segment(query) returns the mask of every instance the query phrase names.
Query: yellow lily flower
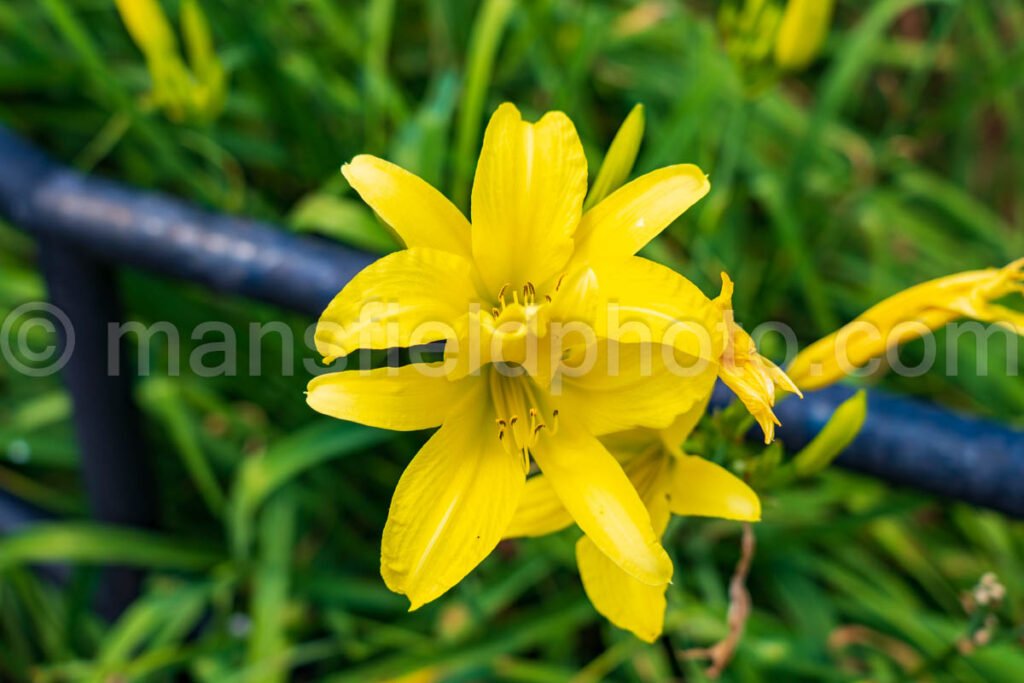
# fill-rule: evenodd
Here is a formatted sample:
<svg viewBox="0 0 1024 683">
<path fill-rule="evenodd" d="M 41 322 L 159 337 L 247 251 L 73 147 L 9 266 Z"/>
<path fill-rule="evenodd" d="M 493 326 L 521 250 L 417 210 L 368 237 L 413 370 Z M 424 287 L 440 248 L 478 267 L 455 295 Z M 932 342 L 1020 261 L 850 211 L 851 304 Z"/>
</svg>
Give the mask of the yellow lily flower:
<svg viewBox="0 0 1024 683">
<path fill-rule="evenodd" d="M 798 386 L 805 390 L 812 391 L 828 386 L 848 376 L 872 359 L 883 355 L 893 348 L 959 319 L 966 318 L 1000 325 L 1024 336 L 1024 314 L 991 302 L 1013 293 L 1024 293 L 1024 259 L 1020 259 L 1004 267 L 965 272 L 940 278 L 914 286 L 879 303 L 836 332 L 816 342 L 800 352 L 787 369 L 787 373 Z"/>
<path fill-rule="evenodd" d="M 351 185 L 402 240 L 407 248 L 384 257 L 357 275 L 325 310 L 315 334 L 318 351 L 328 362 L 357 350 L 408 347 L 427 342 L 445 341 L 444 362 L 326 374 L 309 383 L 308 404 L 323 414 L 387 429 L 414 430 L 440 427 L 413 459 L 398 483 L 382 538 L 381 573 L 390 590 L 407 595 L 413 610 L 446 592 L 487 556 L 503 536 L 520 502 L 531 456 L 563 506 L 595 546 L 628 575 L 645 584 L 664 585 L 673 571 L 647 510 L 623 469 L 596 437 L 636 426 L 663 429 L 710 394 L 723 344 L 719 309 L 688 280 L 634 254 L 708 191 L 708 180 L 695 165 L 679 165 L 655 171 L 630 182 L 584 213 L 588 166 L 572 122 L 561 112 L 548 113 L 535 124 L 524 122 L 515 106 L 503 104 L 487 126 L 472 193 L 472 223 L 439 192 L 414 175 L 379 158 L 361 155 L 341 169 Z M 694 370 L 685 382 L 667 369 L 671 362 L 683 362 Z"/>
<path fill-rule="evenodd" d="M 706 410 L 707 402 L 702 401 L 663 431 L 640 429 L 607 437 L 602 441 L 621 463 L 648 510 L 655 532 L 661 537 L 672 514 L 713 517 L 745 521 L 759 521 L 761 513 L 760 500 L 748 485 L 724 468 L 703 458 L 685 454 L 680 447 Z M 618 567 L 585 535 L 576 544 L 577 564 L 585 592 L 597 611 L 618 627 L 630 631 L 643 640 L 653 642 L 663 631 L 667 584 L 653 585 L 638 581 Z M 517 514 L 507 532 L 508 537 L 544 535 L 567 527 L 573 519 L 559 502 L 546 476 L 535 476 L 528 480 Z"/>
<path fill-rule="evenodd" d="M 617 457 L 647 508 L 655 531 L 661 537 L 672 514 L 711 517 L 753 522 L 760 519 L 760 502 L 754 490 L 727 470 L 703 458 L 685 454 L 680 448 L 706 411 L 709 397 L 705 398 L 663 430 L 637 429 L 605 437 L 602 442 Z M 577 563 L 585 590 L 594 607 L 611 622 L 650 643 L 662 633 L 667 583 L 659 586 L 640 582 L 621 570 L 585 536 L 576 543 Z M 772 409 L 778 392 L 784 390 L 801 394 L 785 373 L 758 353 L 752 338 L 735 322 L 732 305 L 733 281 L 722 272 L 722 293 L 713 301 L 720 312 L 725 329 L 725 344 L 718 366 L 719 378 L 730 387 L 760 424 L 767 444 L 774 439 L 774 428 L 779 422 Z M 510 537 L 534 537 L 560 531 L 574 522 L 543 475 L 530 478 L 506 535 Z"/>
<path fill-rule="evenodd" d="M 721 295 L 714 301 L 722 310 L 726 327 L 726 344 L 719 373 L 720 378 L 733 391 L 756 420 L 763 431 L 765 444 L 771 443 L 774 439 L 775 427 L 781 424 L 773 410 L 777 394 L 786 391 L 802 397 L 800 390 L 788 375 L 769 360 L 759 354 L 753 339 L 735 322 L 732 305 L 733 283 L 724 271 L 721 275 L 723 281 Z"/>
</svg>

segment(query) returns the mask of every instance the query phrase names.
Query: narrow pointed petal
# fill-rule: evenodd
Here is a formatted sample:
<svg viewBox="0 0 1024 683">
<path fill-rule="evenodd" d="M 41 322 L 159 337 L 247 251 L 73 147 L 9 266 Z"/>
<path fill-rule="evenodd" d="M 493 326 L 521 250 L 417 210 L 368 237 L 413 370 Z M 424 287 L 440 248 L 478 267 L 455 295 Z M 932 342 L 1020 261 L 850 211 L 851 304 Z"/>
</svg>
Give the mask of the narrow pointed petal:
<svg viewBox="0 0 1024 683">
<path fill-rule="evenodd" d="M 667 452 L 678 455 L 682 455 L 682 446 L 705 414 L 711 397 L 710 392 L 703 400 L 697 403 L 687 411 L 676 418 L 670 426 L 660 431 L 660 441 Z"/>
<path fill-rule="evenodd" d="M 582 214 L 582 204 L 586 192 L 587 166 L 582 147 L 572 122 L 562 112 L 549 112 L 535 124 L 524 122 L 518 110 L 511 104 L 502 104 L 492 117 L 486 131 L 472 191 L 472 247 L 474 256 L 487 285 L 495 293 L 507 283 L 520 288 L 529 281 L 537 285 L 550 279 L 565 265 L 573 249 L 572 237 Z"/>
<path fill-rule="evenodd" d="M 401 477 L 393 497 L 382 541 L 381 574 L 389 589 L 409 597 L 411 611 L 437 598 L 461 580 L 491 552 L 503 536 L 516 509 L 526 479 L 521 458 L 503 448 L 493 427 L 494 417 L 485 393 L 478 387 L 472 391 L 414 458 Z"/>
<path fill-rule="evenodd" d="M 541 431 L 533 452 L 534 458 L 564 504 L 580 527 L 601 551 L 626 572 L 640 581 L 652 585 L 663 585 L 671 579 L 672 564 L 653 529 L 648 511 L 619 464 L 598 440 L 568 418 L 562 417 L 556 434 Z"/>
<path fill-rule="evenodd" d="M 407 247 L 425 247 L 450 252 L 467 258 L 471 257 L 471 230 L 468 220 L 448 199 L 424 180 L 394 164 L 370 155 L 360 155 L 341 168 L 344 177 L 363 199 L 397 234 Z"/>
<path fill-rule="evenodd" d="M 537 537 L 560 531 L 573 524 L 573 518 L 565 507 L 547 478 L 541 474 L 527 480 L 518 508 L 506 532 L 506 537 Z"/>
<path fill-rule="evenodd" d="M 586 594 L 597 611 L 615 625 L 631 632 L 644 641 L 653 642 L 662 632 L 666 604 L 665 595 L 667 584 L 651 585 L 641 582 L 627 574 L 598 549 L 588 537 L 579 540 L 576 547 L 577 564 Z M 649 512 L 656 535 L 662 536 L 670 518 L 667 495 L 669 456 L 656 447 L 652 452 L 631 459 L 625 469 Z M 657 440 L 655 436 L 651 441 L 657 447 Z"/>
<path fill-rule="evenodd" d="M 752 522 L 761 520 L 761 505 L 757 494 L 743 481 L 721 466 L 698 456 L 683 455 L 675 457 L 670 468 L 670 482 L 668 488 L 670 510 L 675 514 L 709 517 Z"/>
<path fill-rule="evenodd" d="M 583 537 L 576 544 L 576 556 L 578 568 L 585 592 L 596 610 L 614 625 L 630 632 L 646 642 L 654 642 L 662 633 L 665 613 L 667 584 L 649 585 L 635 579 L 621 569 L 594 545 L 588 537 Z"/>
<path fill-rule="evenodd" d="M 625 343 L 652 342 L 671 346 L 697 361 L 717 364 L 724 345 L 721 310 L 691 282 L 671 269 L 640 257 L 631 257 L 611 268 L 602 269 L 598 274 L 602 297 L 607 302 L 596 321 L 596 331 L 599 336 Z"/>
<path fill-rule="evenodd" d="M 632 256 L 709 192 L 710 185 L 704 173 L 691 163 L 659 169 L 640 177 L 620 188 L 584 214 L 576 235 L 577 251 L 583 258 L 595 261 L 618 261 Z"/>
<path fill-rule="evenodd" d="M 371 264 L 350 281 L 328 306 L 322 315 L 315 332 L 316 350 L 329 361 L 360 349 L 377 349 L 403 347 L 451 338 L 455 335 L 453 327 L 457 320 L 465 316 L 472 303 L 478 299 L 471 263 L 463 258 L 444 251 L 422 248 L 413 248 L 390 254 Z"/>
<path fill-rule="evenodd" d="M 699 363 L 692 359 L 679 357 L 672 347 L 655 344 L 621 344 L 603 339 L 593 349 L 593 371 L 558 376 L 550 391 L 560 390 L 560 403 L 568 413 L 578 417 L 589 432 L 598 436 L 640 427 L 663 429 L 669 427 L 678 415 L 688 411 L 711 395 L 718 367 L 711 363 Z"/>
<path fill-rule="evenodd" d="M 323 375 L 312 380 L 308 385 L 307 402 L 315 411 L 333 417 L 389 430 L 417 430 L 437 427 L 462 399 L 474 377 L 453 382 L 441 374 L 440 364 L 411 364 L 398 368 L 380 368 L 369 370 L 351 370 Z"/>
</svg>

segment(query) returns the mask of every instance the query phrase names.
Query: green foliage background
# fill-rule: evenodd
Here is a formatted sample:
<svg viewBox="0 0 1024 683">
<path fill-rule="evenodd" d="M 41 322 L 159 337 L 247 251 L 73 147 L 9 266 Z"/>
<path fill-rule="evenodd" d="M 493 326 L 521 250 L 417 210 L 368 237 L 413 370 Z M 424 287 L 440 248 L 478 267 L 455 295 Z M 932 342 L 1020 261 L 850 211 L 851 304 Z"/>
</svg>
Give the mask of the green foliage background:
<svg viewBox="0 0 1024 683">
<path fill-rule="evenodd" d="M 636 172 L 682 161 L 696 162 L 711 175 L 713 192 L 646 251 L 716 293 L 723 268 L 737 280 L 736 315 L 750 327 L 767 320 L 786 321 L 807 343 L 909 284 L 960 270 L 1000 265 L 1024 254 L 1024 7 L 1014 0 L 840 2 L 825 53 L 810 71 L 748 85 L 723 47 L 712 2 L 303 0 L 203 1 L 229 82 L 225 112 L 213 122 L 173 122 L 145 103 L 149 79 L 144 61 L 107 0 L 6 0 L 0 7 L 0 120 L 78 168 L 383 252 L 392 243 L 337 173 L 340 164 L 361 151 L 386 156 L 465 201 L 486 116 L 503 100 L 513 100 L 531 117 L 557 107 L 575 120 L 595 171 L 617 126 L 636 102 L 646 105 L 647 131 Z M 304 407 L 302 359 L 312 352 L 298 347 L 293 372 L 246 376 L 211 378 L 157 373 L 137 386 L 152 458 L 159 466 L 163 531 L 157 535 L 107 529 L 88 522 L 66 396 L 57 380 L 28 379 L 0 365 L 0 488 L 68 520 L 0 540 L 0 677 L 13 681 L 328 681 L 407 680 L 620 681 L 705 680 L 703 662 L 679 654 L 715 642 L 727 633 L 728 580 L 739 554 L 738 524 L 676 518 L 665 541 L 676 563 L 664 640 L 651 647 L 607 625 L 590 609 L 574 572 L 572 533 L 506 544 L 449 595 L 411 615 L 377 576 L 380 534 L 392 488 L 424 435 L 384 433 L 319 418 Z M 813 479 L 767 490 L 750 585 L 754 609 L 742 642 L 722 681 L 1024 681 L 1024 526 L 998 516 L 833 470 Z M 120 276 L 130 318 L 191 328 L 203 320 L 228 320 L 246 345 L 249 322 L 283 319 L 301 331 L 311 320 L 128 270 Z M 1024 383 L 1004 375 L 1006 346 L 991 344 L 989 376 L 975 371 L 976 345 L 960 343 L 958 376 L 876 377 L 869 382 L 1023 425 Z M 45 295 L 30 239 L 0 224 L 0 315 Z M 98 565 L 111 561 L 153 569 L 146 593 L 117 623 L 105 623 L 89 607 Z M 1009 589 L 993 643 L 965 654 L 957 644 L 976 624 L 959 599 L 989 570 Z M 727 412 L 705 424 L 702 454 L 742 469 L 766 457 L 735 439 L 736 417 Z M 72 561 L 71 583 L 58 588 L 28 568 L 42 561 Z M 909 365 L 924 351 L 912 344 L 903 353 Z M 153 363 L 166 368 L 165 350 L 155 346 Z"/>
</svg>

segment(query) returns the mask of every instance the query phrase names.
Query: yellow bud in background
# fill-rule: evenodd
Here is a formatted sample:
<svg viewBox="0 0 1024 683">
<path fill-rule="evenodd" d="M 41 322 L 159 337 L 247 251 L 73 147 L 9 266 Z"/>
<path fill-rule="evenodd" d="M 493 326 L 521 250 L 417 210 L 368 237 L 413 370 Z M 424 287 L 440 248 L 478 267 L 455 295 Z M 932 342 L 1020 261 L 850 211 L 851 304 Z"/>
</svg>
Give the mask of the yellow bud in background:
<svg viewBox="0 0 1024 683">
<path fill-rule="evenodd" d="M 644 109 L 642 104 L 636 104 L 620 127 L 611 144 L 585 202 L 585 209 L 595 205 L 622 185 L 632 172 L 643 136 L 645 125 Z"/>
<path fill-rule="evenodd" d="M 216 54 L 208 21 L 197 0 L 183 0 L 180 9 L 181 28 L 189 64 L 197 83 L 192 92 L 192 104 L 196 111 L 205 117 L 211 119 L 217 116 L 223 108 L 226 91 L 226 82 L 225 71 Z"/>
<path fill-rule="evenodd" d="M 226 95 L 226 73 L 215 52 L 209 24 L 197 0 L 182 0 L 180 22 L 189 63 L 187 67 L 180 53 L 173 29 L 157 0 L 115 0 L 118 11 L 133 41 L 145 57 L 153 89 L 144 100 L 147 105 L 161 109 L 168 118 L 174 121 L 189 119 L 204 121 L 212 120 L 222 111 Z"/>
<path fill-rule="evenodd" d="M 158 60 L 167 55 L 176 53 L 177 45 L 173 31 L 157 0 L 115 0 L 118 11 L 133 41 L 149 60 Z"/>
<path fill-rule="evenodd" d="M 180 19 L 185 48 L 189 63 L 193 70 L 199 75 L 209 70 L 219 68 L 219 63 L 215 55 L 211 33 L 208 22 L 197 0 L 183 0 L 180 7 Z"/>
<path fill-rule="evenodd" d="M 775 63 L 781 70 L 796 71 L 806 68 L 819 53 L 825 42 L 831 22 L 834 5 L 834 0 L 789 0 L 785 8 L 775 41 Z"/>
</svg>

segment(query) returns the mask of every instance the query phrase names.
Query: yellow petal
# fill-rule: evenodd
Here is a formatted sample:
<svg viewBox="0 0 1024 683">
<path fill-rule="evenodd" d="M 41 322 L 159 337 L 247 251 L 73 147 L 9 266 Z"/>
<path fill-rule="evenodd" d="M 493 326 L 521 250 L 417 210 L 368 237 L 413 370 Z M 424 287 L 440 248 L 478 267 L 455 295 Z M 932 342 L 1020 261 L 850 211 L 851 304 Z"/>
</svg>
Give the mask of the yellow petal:
<svg viewBox="0 0 1024 683">
<path fill-rule="evenodd" d="M 631 173 L 642 141 L 645 125 L 644 108 L 642 104 L 636 104 L 621 125 L 610 146 L 593 184 L 590 189 L 584 205 L 585 210 L 599 203 L 622 185 Z"/>
<path fill-rule="evenodd" d="M 622 187 L 587 212 L 582 218 L 576 237 L 578 258 L 596 261 L 606 260 L 617 261 L 633 255 L 706 194 L 711 189 L 707 177 L 699 168 L 689 163 L 663 168 L 644 175 Z"/>
<path fill-rule="evenodd" d="M 660 431 L 659 435 L 662 445 L 669 453 L 682 454 L 681 446 L 690 435 L 705 414 L 711 397 L 710 392 L 704 399 L 693 406 L 686 412 L 678 416 L 670 426 Z"/>
<path fill-rule="evenodd" d="M 615 625 L 631 632 L 646 642 L 654 642 L 662 632 L 666 603 L 665 595 L 667 584 L 649 585 L 635 579 L 621 569 L 599 550 L 588 537 L 583 537 L 576 544 L 576 555 L 579 572 L 586 594 L 597 611 Z"/>
<path fill-rule="evenodd" d="M 554 434 L 541 430 L 533 451 L 534 459 L 578 525 L 597 546 L 628 574 L 645 583 L 659 585 L 670 581 L 673 567 L 652 527 L 648 512 L 619 464 L 598 440 L 569 419 L 560 418 L 560 424 Z"/>
<path fill-rule="evenodd" d="M 678 415 L 687 411 L 711 395 L 718 367 L 710 363 L 698 363 L 692 371 L 693 359 L 679 358 L 671 347 L 654 344 L 622 344 L 604 339 L 592 347 L 592 358 L 581 360 L 577 368 L 567 368 L 557 375 L 550 390 L 557 395 L 561 411 L 577 418 L 590 433 L 599 436 L 640 426 L 661 429 L 668 427 Z"/>
<path fill-rule="evenodd" d="M 596 610 L 616 626 L 632 632 L 645 641 L 652 642 L 661 634 L 664 618 L 666 585 L 649 585 L 639 581 L 622 570 L 597 548 L 589 538 L 584 537 L 577 543 L 576 552 L 578 567 L 585 591 Z M 670 517 L 667 488 L 670 482 L 667 468 L 670 464 L 669 456 L 657 446 L 657 434 L 650 432 L 654 447 L 641 456 L 631 458 L 624 469 L 636 488 L 649 512 L 656 535 L 660 537 L 664 532 Z"/>
<path fill-rule="evenodd" d="M 721 310 L 691 282 L 671 269 L 640 257 L 632 257 L 598 273 L 601 293 L 605 303 L 595 323 L 597 335 L 624 343 L 652 342 L 671 346 L 698 362 L 717 363 L 723 348 Z"/>
<path fill-rule="evenodd" d="M 802 396 L 800 391 L 789 377 L 773 363 L 759 354 L 752 338 L 734 321 L 732 303 L 733 283 L 724 271 L 721 275 L 723 281 L 722 294 L 714 301 L 722 310 L 726 335 L 726 345 L 721 359 L 719 375 L 723 381 L 738 397 L 762 428 L 766 445 L 774 440 L 775 427 L 780 424 L 773 410 L 778 392 L 787 391 Z"/>
<path fill-rule="evenodd" d="M 315 411 L 333 417 L 389 430 L 417 430 L 439 426 L 471 386 L 467 383 L 478 379 L 472 377 L 457 381 L 451 381 L 440 373 L 440 363 L 407 365 L 399 368 L 379 368 L 371 370 L 351 370 L 323 375 L 312 380 L 308 385 L 307 402 Z"/>
<path fill-rule="evenodd" d="M 317 350 L 329 361 L 358 349 L 396 348 L 453 338 L 455 322 L 465 316 L 472 302 L 478 299 L 470 261 L 447 252 L 424 248 L 413 248 L 389 254 L 370 265 L 353 278 L 329 305 L 322 315 L 315 334 Z"/>
<path fill-rule="evenodd" d="M 344 177 L 363 199 L 398 235 L 407 247 L 425 247 L 450 252 L 467 258 L 471 256 L 471 232 L 469 222 L 453 204 L 426 181 L 394 164 L 370 155 L 360 155 L 341 168 Z"/>
<path fill-rule="evenodd" d="M 884 355 L 889 349 L 964 317 L 1000 325 L 1020 335 L 1024 335 L 1024 313 L 991 303 L 1012 293 L 1024 293 L 1024 258 L 1005 267 L 965 272 L 936 279 L 910 288 L 879 303 L 836 332 L 816 342 L 800 352 L 786 372 L 798 386 L 805 390 L 816 390 L 834 383 L 851 374 L 872 359 Z"/>
<path fill-rule="evenodd" d="M 674 514 L 710 517 L 744 521 L 759 521 L 761 517 L 761 506 L 758 496 L 746 483 L 724 468 L 701 457 L 683 455 L 674 457 L 669 469 L 670 483 L 668 487 L 670 509 Z"/>
<path fill-rule="evenodd" d="M 506 537 L 538 537 L 559 531 L 573 524 L 573 518 L 562 503 L 547 477 L 539 474 L 528 479 L 515 514 L 505 533 Z"/>
<path fill-rule="evenodd" d="M 519 289 L 528 282 L 538 285 L 558 275 L 573 251 L 572 236 L 580 220 L 587 179 L 587 165 L 581 144 L 571 121 L 562 112 L 549 112 L 535 124 L 525 123 L 512 104 L 502 104 L 492 117 L 486 131 L 472 191 L 472 250 L 483 278 L 494 295 L 506 282 Z"/>
<path fill-rule="evenodd" d="M 478 382 L 440 428 L 418 453 L 402 475 L 394 494 L 382 541 L 381 571 L 384 581 L 391 590 L 408 596 L 411 611 L 437 598 L 461 580 L 490 553 L 502 537 L 516 509 L 525 480 L 521 457 L 503 449 L 495 431 L 493 410 L 482 388 L 484 382 Z"/>
</svg>

